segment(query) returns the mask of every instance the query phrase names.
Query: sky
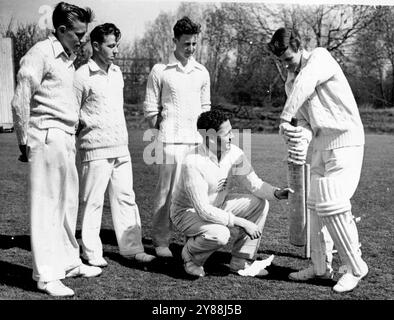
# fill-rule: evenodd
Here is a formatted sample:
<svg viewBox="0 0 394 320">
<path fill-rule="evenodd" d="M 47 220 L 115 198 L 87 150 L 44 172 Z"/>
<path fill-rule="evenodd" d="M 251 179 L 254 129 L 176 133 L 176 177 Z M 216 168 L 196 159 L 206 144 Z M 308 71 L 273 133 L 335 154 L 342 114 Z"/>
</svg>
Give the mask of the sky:
<svg viewBox="0 0 394 320">
<path fill-rule="evenodd" d="M 116 24 L 122 32 L 122 38 L 128 41 L 132 41 L 136 37 L 142 37 L 146 23 L 155 19 L 161 11 L 170 12 L 175 12 L 181 2 L 177 1 L 163 1 L 109 0 L 65 0 L 65 2 L 71 3 L 83 7 L 89 6 L 95 12 L 95 21 L 89 27 L 90 31 L 95 25 L 107 22 L 112 22 Z M 47 20 L 52 28 L 51 17 L 51 11 L 56 4 L 61 1 L 57 0 L 0 0 L 0 24 L 7 26 L 12 18 L 16 21 L 24 23 L 30 22 L 45 23 Z M 50 18 L 45 20 L 46 16 Z"/>
<path fill-rule="evenodd" d="M 154 0 L 143 1 L 141 0 L 64 0 L 67 2 L 75 4 L 82 7 L 89 6 L 94 10 L 96 19 L 89 27 L 90 31 L 95 25 L 107 22 L 113 22 L 121 29 L 123 41 L 132 41 L 137 37 L 142 37 L 147 23 L 153 21 L 161 11 L 168 12 L 175 12 L 182 1 Z M 30 22 L 35 22 L 45 27 L 49 22 L 51 28 L 51 10 L 60 0 L 0 0 L 0 26 L 7 26 L 12 18 L 17 22 L 25 23 Z M 382 4 L 393 4 L 394 0 L 289 0 L 239 0 L 237 2 L 289 3 L 308 4 L 316 3 L 325 4 L 344 3 L 373 5 Z M 230 0 L 209 1 L 205 0 L 193 0 L 196 2 L 235 2 Z"/>
</svg>

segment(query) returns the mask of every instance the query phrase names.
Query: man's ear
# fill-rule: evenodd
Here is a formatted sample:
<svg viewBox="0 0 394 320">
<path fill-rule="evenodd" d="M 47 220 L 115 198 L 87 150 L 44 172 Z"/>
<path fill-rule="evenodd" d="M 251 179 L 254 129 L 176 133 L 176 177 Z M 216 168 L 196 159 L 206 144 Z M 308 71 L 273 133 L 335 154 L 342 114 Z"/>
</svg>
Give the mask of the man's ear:
<svg viewBox="0 0 394 320">
<path fill-rule="evenodd" d="M 58 27 L 57 30 L 59 34 L 63 34 L 64 35 L 67 30 L 67 27 L 64 25 L 62 25 Z"/>
<path fill-rule="evenodd" d="M 99 51 L 99 43 L 96 41 L 95 41 L 91 43 L 92 50 L 95 51 Z"/>
</svg>

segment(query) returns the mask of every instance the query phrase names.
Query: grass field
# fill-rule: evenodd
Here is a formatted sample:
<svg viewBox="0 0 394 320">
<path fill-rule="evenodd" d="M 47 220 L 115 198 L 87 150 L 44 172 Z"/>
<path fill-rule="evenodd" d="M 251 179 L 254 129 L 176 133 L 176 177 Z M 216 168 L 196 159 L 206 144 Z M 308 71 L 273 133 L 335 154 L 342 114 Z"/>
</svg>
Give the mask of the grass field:
<svg viewBox="0 0 394 320">
<path fill-rule="evenodd" d="M 290 282 L 287 278 L 288 273 L 306 267 L 309 262 L 303 258 L 303 248 L 292 247 L 288 241 L 287 208 L 286 201 L 271 203 L 269 216 L 267 220 L 259 253 L 259 259 L 275 254 L 272 265 L 268 268 L 270 275 L 265 278 L 247 278 L 230 274 L 226 265 L 230 260 L 229 246 L 212 255 L 207 264 L 207 277 L 196 280 L 189 279 L 183 270 L 180 255 L 183 238 L 175 233 L 171 248 L 175 254 L 174 259 L 166 262 L 160 261 L 146 268 L 140 265 L 123 260 L 118 253 L 107 198 L 105 204 L 101 236 L 104 246 L 104 255 L 109 264 L 100 277 L 91 279 L 68 279 L 63 282 L 76 291 L 75 299 L 99 300 L 104 299 L 187 299 L 228 300 L 232 299 L 261 300 L 292 299 L 321 300 L 392 300 L 394 291 L 393 280 L 394 255 L 393 250 L 393 231 L 394 223 L 392 202 L 394 198 L 394 135 L 367 135 L 363 170 L 359 187 L 352 201 L 354 216 L 362 216 L 358 225 L 363 255 L 370 268 L 370 273 L 353 292 L 346 294 L 336 294 L 331 289 L 333 281 L 312 281 L 305 283 Z M 15 134 L 0 134 L 0 299 L 24 300 L 52 298 L 37 291 L 31 276 L 32 271 L 27 208 L 27 165 L 17 161 L 18 152 Z M 154 168 L 142 162 L 142 152 L 147 143 L 142 141 L 142 131 L 130 130 L 130 149 L 133 161 L 134 186 L 143 226 L 143 240 L 147 252 L 153 253 L 151 238 L 151 219 L 152 195 L 156 179 Z M 258 175 L 272 184 L 283 186 L 286 182 L 286 173 L 283 159 L 283 146 L 279 137 L 271 134 L 253 134 L 252 139 L 252 162 Z M 77 237 L 80 238 L 80 223 L 78 223 Z M 337 255 L 334 264 L 338 267 Z"/>
</svg>

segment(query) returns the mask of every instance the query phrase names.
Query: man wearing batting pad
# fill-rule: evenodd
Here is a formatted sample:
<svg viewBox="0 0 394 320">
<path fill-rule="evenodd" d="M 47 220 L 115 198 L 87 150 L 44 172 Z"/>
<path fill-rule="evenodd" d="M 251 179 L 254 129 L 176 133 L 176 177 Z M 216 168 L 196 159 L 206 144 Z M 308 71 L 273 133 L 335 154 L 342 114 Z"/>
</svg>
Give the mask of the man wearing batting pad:
<svg viewBox="0 0 394 320">
<path fill-rule="evenodd" d="M 182 165 L 180 180 L 176 187 L 171 206 L 171 218 L 174 226 L 186 236 L 187 241 L 182 251 L 185 271 L 190 275 L 202 277 L 205 273 L 203 266 L 205 262 L 212 253 L 226 245 L 230 237 L 229 227 L 238 226 L 240 230 L 233 247 L 230 268 L 233 272 L 243 271 L 247 273 L 255 259 L 269 207 L 268 200 L 288 198 L 289 188 L 276 188 L 261 180 L 256 174 L 242 150 L 230 142 L 233 136 L 231 124 L 226 115 L 219 110 L 203 112 L 198 119 L 197 126 L 203 138 L 203 143 L 187 154 Z M 229 192 L 229 181 L 234 178 L 251 193 L 242 194 Z M 266 270 L 261 270 L 260 275 L 267 275 Z"/>
<path fill-rule="evenodd" d="M 296 30 L 280 28 L 274 34 L 269 45 L 270 50 L 284 63 L 289 72 L 286 86 L 287 100 L 281 115 L 280 133 L 288 144 L 290 159 L 301 163 L 305 162 L 308 145 L 313 136 L 313 148 L 311 168 L 311 180 L 308 204 L 311 214 L 311 255 L 313 266 L 289 275 L 289 279 L 301 281 L 317 277 L 332 278 L 332 273 L 330 252 L 333 246 L 331 237 L 338 251 L 342 262 L 346 264 L 346 272 L 332 289 L 337 292 L 346 292 L 355 288 L 360 280 L 368 274 L 368 267 L 361 255 L 357 228 L 351 212 L 350 200 L 358 185 L 362 165 L 364 146 L 364 132 L 357 105 L 348 82 L 339 65 L 325 48 L 317 48 L 309 52 L 301 48 L 301 42 Z M 290 124 L 292 117 L 297 117 L 299 126 L 295 127 Z"/>
</svg>

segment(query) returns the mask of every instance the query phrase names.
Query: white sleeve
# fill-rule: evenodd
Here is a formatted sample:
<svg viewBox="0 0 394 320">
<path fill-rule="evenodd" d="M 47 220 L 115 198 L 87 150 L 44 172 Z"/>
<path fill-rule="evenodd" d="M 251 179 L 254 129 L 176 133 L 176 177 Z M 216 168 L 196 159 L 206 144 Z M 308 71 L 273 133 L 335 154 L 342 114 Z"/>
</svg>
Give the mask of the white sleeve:
<svg viewBox="0 0 394 320">
<path fill-rule="evenodd" d="M 210 79 L 209 72 L 206 70 L 204 70 L 204 74 L 205 76 L 203 85 L 201 89 L 201 104 L 202 112 L 205 112 L 210 110 L 211 109 L 210 90 Z"/>
<path fill-rule="evenodd" d="M 339 65 L 327 50 L 323 48 L 316 48 L 311 54 L 310 58 L 305 66 L 296 77 L 290 93 L 288 97 L 281 115 L 280 118 L 289 122 L 295 115 L 299 109 L 304 103 L 314 92 L 316 87 L 327 81 L 338 72 Z"/>
<path fill-rule="evenodd" d="M 28 124 L 30 117 L 30 102 L 35 92 L 41 84 L 44 73 L 44 67 L 45 63 L 44 54 L 37 48 L 32 47 L 21 60 L 20 64 L 20 68 L 17 75 L 17 84 L 14 96 L 11 103 L 14 125 L 17 138 L 19 144 L 24 145 L 27 143 L 27 136 Z"/>
<path fill-rule="evenodd" d="M 145 118 L 150 118 L 158 115 L 161 109 L 161 82 L 160 78 L 161 66 L 157 64 L 152 69 L 148 77 L 146 88 L 145 98 L 143 108 Z"/>
<path fill-rule="evenodd" d="M 78 103 L 78 107 L 81 108 L 84 104 L 86 100 L 87 96 L 85 87 L 86 83 L 86 80 L 82 73 L 80 68 L 81 71 L 76 71 L 73 84 L 74 93 L 76 97 Z"/>
<path fill-rule="evenodd" d="M 300 111 L 304 109 L 302 108 L 303 109 L 299 109 L 296 115 L 296 117 L 298 120 L 298 126 L 302 128 L 303 137 L 306 139 L 308 144 L 311 142 L 313 136 L 313 132 L 308 120 L 305 117 L 302 111 Z"/>
<path fill-rule="evenodd" d="M 253 169 L 245 154 L 242 154 L 239 158 L 235 166 L 234 167 L 233 174 L 244 187 L 257 197 L 263 199 L 271 200 L 278 199 L 274 195 L 274 191 L 279 188 L 274 187 L 268 183 L 259 178 Z"/>
</svg>

